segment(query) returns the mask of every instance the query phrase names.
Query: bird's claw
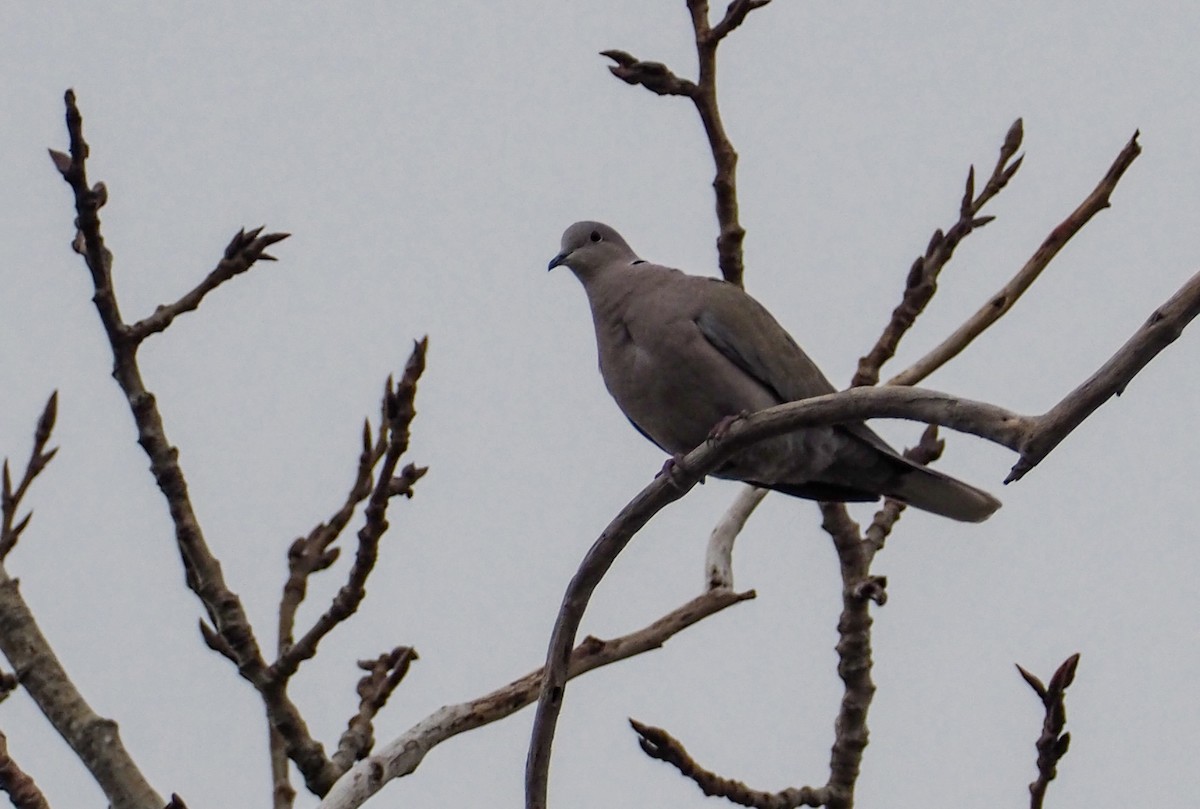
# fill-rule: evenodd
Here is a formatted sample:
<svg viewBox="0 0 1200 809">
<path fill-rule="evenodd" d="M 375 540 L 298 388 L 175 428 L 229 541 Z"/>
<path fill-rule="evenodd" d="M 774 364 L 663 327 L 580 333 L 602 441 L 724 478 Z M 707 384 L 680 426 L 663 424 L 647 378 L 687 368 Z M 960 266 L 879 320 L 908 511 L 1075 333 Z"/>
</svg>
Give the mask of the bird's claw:
<svg viewBox="0 0 1200 809">
<path fill-rule="evenodd" d="M 713 426 L 708 435 L 707 440 L 712 441 L 718 441 L 725 437 L 728 433 L 733 424 L 749 415 L 749 411 L 744 410 L 736 414 L 726 416 L 722 418 Z"/>
<path fill-rule="evenodd" d="M 655 479 L 666 476 L 675 488 L 684 489 L 683 480 L 692 476 L 683 461 L 685 457 L 683 453 L 675 453 L 665 461 L 660 471 L 656 474 Z M 702 475 L 697 482 L 701 485 L 705 482 Z"/>
</svg>

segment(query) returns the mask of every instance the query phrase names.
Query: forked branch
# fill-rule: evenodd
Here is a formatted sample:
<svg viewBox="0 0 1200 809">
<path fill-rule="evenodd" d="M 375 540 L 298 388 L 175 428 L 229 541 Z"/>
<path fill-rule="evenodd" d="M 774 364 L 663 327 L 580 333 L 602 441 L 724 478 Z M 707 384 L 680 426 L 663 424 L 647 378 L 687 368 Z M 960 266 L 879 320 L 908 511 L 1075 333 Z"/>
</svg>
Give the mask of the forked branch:
<svg viewBox="0 0 1200 809">
<path fill-rule="evenodd" d="M 1023 121 L 1018 118 L 1009 128 L 992 173 L 979 194 L 975 194 L 975 170 L 973 165 L 969 168 L 957 222 L 946 231 L 935 230 L 923 255 L 914 261 L 908 274 L 901 302 L 893 311 L 891 319 L 871 351 L 860 359 L 858 370 L 851 382 L 852 386 L 874 385 L 878 382 L 880 369 L 894 354 L 902 338 L 935 295 L 939 274 L 952 257 L 958 244 L 975 230 L 992 221 L 994 216 L 977 216 L 984 206 L 1006 186 L 1021 166 L 1024 157 L 1016 157 L 1023 138 Z"/>
<path fill-rule="evenodd" d="M 329 792 L 318 809 L 357 809 L 389 781 L 413 772 L 431 749 L 451 737 L 504 718 L 535 701 L 542 686 L 544 669 L 539 669 L 475 700 L 439 709 L 379 750 L 356 764 Z M 574 678 L 587 672 L 661 647 L 674 635 L 730 606 L 755 597 L 754 591 L 740 593 L 724 588 L 709 590 L 641 629 L 621 637 L 605 640 L 587 637 L 568 656 L 565 677 Z"/>
<path fill-rule="evenodd" d="M 617 63 L 609 68 L 613 75 L 630 84 L 643 86 L 656 94 L 685 96 L 693 102 L 706 133 L 715 165 L 714 189 L 719 230 L 717 242 L 719 264 L 723 278 L 742 287 L 744 274 L 743 245 L 745 231 L 739 223 L 736 175 L 738 156 L 723 126 L 718 105 L 716 85 L 716 54 L 719 43 L 741 24 L 750 12 L 767 5 L 770 0 L 735 0 L 729 5 L 723 18 L 714 27 L 709 20 L 709 3 L 705 0 L 688 0 L 699 67 L 697 81 L 681 79 L 663 63 L 641 60 L 624 51 L 608 50 L 601 53 Z"/>
<path fill-rule="evenodd" d="M 1021 456 L 1007 480 L 1017 480 L 1046 457 L 1095 408 L 1126 386 L 1133 375 L 1169 344 L 1200 311 L 1200 273 L 1165 304 L 1105 366 L 1043 416 L 1023 416 L 992 405 L 914 388 L 859 388 L 773 407 L 734 422 L 719 441 L 706 443 L 685 457 L 682 465 L 688 475 L 665 476 L 651 483 L 618 514 L 590 549 L 568 587 L 551 637 L 546 664 L 547 676 L 538 702 L 526 771 L 527 809 L 545 807 L 550 751 L 556 722 L 565 694 L 567 657 L 592 592 L 632 537 L 662 508 L 683 496 L 702 477 L 738 451 L 768 437 L 802 428 L 885 417 L 909 419 L 948 427 L 982 437 L 1012 449 Z"/>
<path fill-rule="evenodd" d="M 116 723 L 95 713 L 69 677 L 20 592 L 17 580 L 9 576 L 0 559 L 0 650 L 19 677 L 20 684 L 87 769 L 114 809 L 159 809 L 165 804 L 140 771 L 121 741 Z M 14 490 L 9 479 L 7 460 L 4 465 L 4 521 L 3 542 L 9 550 L 29 519 L 29 515 L 14 524 L 12 518 L 33 481 L 53 456 L 53 450 L 45 451 L 54 423 L 56 396 L 52 394 L 37 424 L 33 450 L 19 486 Z M 38 794 L 31 779 L 27 779 L 5 751 L 0 751 L 0 788 L 8 789 L 15 805 L 19 797 L 35 807 Z M 0 678 L 5 696 L 17 685 L 15 676 L 5 674 Z"/>
<path fill-rule="evenodd" d="M 1017 667 L 1022 677 L 1038 696 L 1045 709 L 1043 728 L 1036 744 L 1038 776 L 1029 786 L 1031 797 L 1030 809 L 1042 809 L 1045 794 L 1049 784 L 1057 775 L 1057 765 L 1069 750 L 1070 734 L 1062 732 L 1066 722 L 1065 699 L 1065 690 L 1073 683 L 1080 656 L 1077 652 L 1063 662 L 1052 677 L 1048 685 L 1043 684 L 1040 679 L 1019 665 Z"/>
</svg>

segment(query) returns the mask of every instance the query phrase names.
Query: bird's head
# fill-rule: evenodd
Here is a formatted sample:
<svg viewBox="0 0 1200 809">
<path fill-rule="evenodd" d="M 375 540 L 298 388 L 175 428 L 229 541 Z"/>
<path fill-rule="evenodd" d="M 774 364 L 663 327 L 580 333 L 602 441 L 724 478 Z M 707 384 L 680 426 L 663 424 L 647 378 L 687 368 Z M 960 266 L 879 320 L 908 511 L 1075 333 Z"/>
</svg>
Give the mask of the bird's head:
<svg viewBox="0 0 1200 809">
<path fill-rule="evenodd" d="M 572 269 L 577 275 L 586 276 L 603 267 L 618 264 L 630 264 L 638 260 L 637 256 L 620 235 L 610 226 L 595 221 L 581 221 L 570 226 L 563 234 L 560 253 L 549 262 L 548 270 L 564 265 Z"/>
</svg>

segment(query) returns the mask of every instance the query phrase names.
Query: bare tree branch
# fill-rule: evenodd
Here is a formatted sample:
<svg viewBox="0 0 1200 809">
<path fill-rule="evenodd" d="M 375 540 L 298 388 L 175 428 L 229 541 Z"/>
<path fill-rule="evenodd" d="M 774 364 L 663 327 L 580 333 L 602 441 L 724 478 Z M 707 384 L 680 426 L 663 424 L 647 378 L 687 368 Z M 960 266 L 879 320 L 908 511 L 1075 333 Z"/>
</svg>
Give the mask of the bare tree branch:
<svg viewBox="0 0 1200 809">
<path fill-rule="evenodd" d="M 1002 190 L 1020 167 L 1023 157 L 1013 159 L 1020 147 L 1023 136 L 1022 120 L 1018 119 L 1010 126 L 991 176 L 977 197 L 974 191 L 975 184 L 974 165 L 969 170 L 957 222 L 944 233 L 939 229 L 934 232 L 923 256 L 917 258 L 910 269 L 902 299 L 875 345 L 860 361 L 851 386 L 877 385 L 881 366 L 893 357 L 900 341 L 926 307 L 936 291 L 938 278 L 942 269 L 951 259 L 958 244 L 972 232 L 992 221 L 993 217 L 978 217 L 979 212 L 989 200 Z"/>
<path fill-rule="evenodd" d="M 1141 152 L 1136 131 L 1095 189 L 1071 214 L 1050 233 L 1018 273 L 982 307 L 950 336 L 911 366 L 888 381 L 888 385 L 910 385 L 917 384 L 958 354 L 985 330 L 1007 313 L 1069 240 L 1087 224 L 1093 216 L 1109 206 L 1109 199 L 1121 177 Z"/>
<path fill-rule="evenodd" d="M 538 669 L 488 694 L 471 701 L 439 709 L 379 750 L 353 766 L 324 797 L 318 809 L 355 809 L 363 804 L 389 781 L 412 773 L 432 748 L 453 736 L 502 719 L 535 701 L 542 686 L 544 669 Z M 612 639 L 585 638 L 568 656 L 566 677 L 574 678 L 592 670 L 659 648 L 670 638 L 698 622 L 730 606 L 755 597 L 754 591 L 739 593 L 726 589 L 711 589 L 636 632 Z"/>
<path fill-rule="evenodd" d="M 75 687 L 37 624 L 32 611 L 19 592 L 18 583 L 0 565 L 0 649 L 18 674 L 23 687 L 52 725 L 88 770 L 114 809 L 159 809 L 165 803 L 147 781 L 125 748 L 119 736 L 117 723 L 96 714 Z"/>
<path fill-rule="evenodd" d="M 683 496 L 702 477 L 739 450 L 765 438 L 801 428 L 885 417 L 910 419 L 954 428 L 1011 448 L 1022 456 L 1007 480 L 1017 480 L 1049 454 L 1093 410 L 1127 385 L 1129 380 L 1179 334 L 1200 311 L 1200 273 L 1165 304 L 1104 367 L 1042 417 L 1023 416 L 991 405 L 915 388 L 858 388 L 782 405 L 733 421 L 718 441 L 711 440 L 687 455 L 679 466 L 682 474 L 657 478 L 622 509 L 589 550 L 566 591 L 549 645 L 544 683 L 533 728 L 526 772 L 527 809 L 544 808 L 551 746 L 565 691 L 568 653 L 592 591 L 633 536 L 662 508 Z M 876 579 L 857 582 L 859 596 L 883 595 Z"/>
<path fill-rule="evenodd" d="M 1045 708 L 1045 714 L 1042 731 L 1036 744 L 1038 773 L 1037 779 L 1029 785 L 1031 796 L 1031 809 L 1042 809 L 1045 793 L 1049 784 L 1057 775 L 1057 764 L 1069 750 L 1070 734 L 1062 732 L 1066 722 L 1065 701 L 1065 691 L 1073 682 L 1080 657 L 1077 652 L 1061 664 L 1052 677 L 1048 686 L 1043 684 L 1037 677 L 1018 665 L 1019 672 L 1028 685 L 1037 693 Z"/>
<path fill-rule="evenodd" d="M 375 660 L 359 661 L 358 666 L 369 673 L 359 680 L 357 691 L 360 697 L 359 710 L 350 719 L 346 730 L 342 735 L 337 751 L 333 757 L 335 763 L 345 771 L 356 761 L 366 756 L 374 745 L 374 718 L 385 705 L 408 671 L 412 662 L 418 658 L 416 649 L 402 646 L 380 656 Z"/>
<path fill-rule="evenodd" d="M 20 482 L 14 490 L 7 459 L 3 461 L 0 485 L 0 563 L 4 560 L 16 544 L 21 534 L 29 524 L 32 514 L 32 510 L 18 521 L 16 517 L 23 499 L 34 479 L 42 472 L 57 453 L 57 448 L 47 451 L 46 447 L 55 423 L 57 408 L 57 391 L 49 397 L 35 429 L 34 444 Z"/>
<path fill-rule="evenodd" d="M 20 594 L 17 580 L 9 577 L 2 563 L 3 557 L 14 545 L 29 521 L 30 514 L 14 524 L 14 518 L 32 482 L 54 456 L 56 450 L 45 451 L 55 422 L 57 393 L 51 395 L 37 423 L 33 449 L 19 485 L 13 489 L 7 462 L 3 466 L 3 519 L 0 528 L 0 642 L 0 648 L 17 674 L 0 676 L 5 698 L 19 682 L 89 771 L 115 809 L 159 809 L 164 803 L 140 772 L 120 740 L 115 722 L 97 715 L 74 686 L 36 622 L 31 609 Z M 5 749 L 0 752 L 0 788 L 9 779 L 30 801 L 37 787 L 20 779 L 21 772 L 8 757 Z M 9 790 L 15 804 L 19 803 L 16 794 Z"/>
<path fill-rule="evenodd" d="M 341 535 L 357 508 L 374 490 L 374 470 L 387 451 L 389 433 L 382 423 L 376 440 L 372 441 L 370 423 L 364 422 L 362 445 L 355 481 L 342 505 L 329 520 L 314 527 L 306 537 L 297 538 L 289 549 L 287 557 L 289 574 L 280 598 L 276 653 L 277 659 L 287 653 L 293 646 L 296 613 L 307 594 L 309 576 L 333 566 L 341 550 L 331 546 Z M 291 784 L 287 753 L 287 742 L 272 726 L 268 740 L 274 809 L 291 809 L 297 793 Z"/>
<path fill-rule="evenodd" d="M 74 193 L 78 230 L 72 246 L 85 260 L 94 284 L 93 301 L 108 337 L 114 360 L 113 376 L 124 393 L 137 428 L 139 442 L 151 462 L 151 472 L 168 505 L 188 585 L 201 601 L 225 655 L 236 660 L 239 673 L 260 691 L 273 726 L 288 743 L 288 754 L 304 775 L 310 790 L 322 795 L 340 774 L 325 755 L 324 748 L 312 737 L 297 707 L 268 675 L 268 669 L 250 623 L 238 596 L 226 585 L 219 561 L 208 547 L 190 499 L 176 448 L 169 443 L 156 399 L 143 383 L 136 352 L 151 328 L 129 327 L 121 316 L 112 280 L 112 255 L 103 242 L 98 211 L 108 198 L 103 183 L 88 187 L 86 165 L 89 149 L 82 132 L 82 119 L 72 89 L 65 93 L 66 119 L 70 142 L 70 155 L 51 150 L 51 158 Z M 278 241 L 271 236 L 244 234 L 230 244 L 235 266 L 262 258 L 263 239 Z"/>
<path fill-rule="evenodd" d="M 723 19 L 715 26 L 710 26 L 707 0 L 688 0 L 699 65 L 698 79 L 694 82 L 680 78 L 663 63 L 640 60 L 624 51 L 608 50 L 601 53 L 617 63 L 609 68 L 613 75 L 630 84 L 643 86 L 660 95 L 679 95 L 692 99 L 708 139 L 716 170 L 713 182 L 719 228 L 717 243 L 720 270 L 727 281 L 742 287 L 744 274 L 743 245 L 745 231 L 739 223 L 736 181 L 737 153 L 724 129 L 719 110 L 716 89 L 716 54 L 719 43 L 743 22 L 750 12 L 767 4 L 770 0 L 735 0 L 729 6 Z"/>
<path fill-rule="evenodd" d="M 0 732 L 0 789 L 8 794 L 14 809 L 50 809 L 49 804 L 31 776 L 22 770 L 12 758 L 8 752 L 6 736 Z"/>
<path fill-rule="evenodd" d="M 613 75 L 631 85 L 640 85 L 659 95 L 674 95 L 694 97 L 698 91 L 697 85 L 692 81 L 679 78 L 664 63 L 640 60 L 625 51 L 612 49 L 603 51 L 601 55 L 613 60 L 616 64 L 608 68 Z"/>
<path fill-rule="evenodd" d="M 227 246 L 223 257 L 216 267 L 199 285 L 172 304 L 159 306 L 152 315 L 129 327 L 129 338 L 138 343 L 152 334 L 164 331 L 178 315 L 195 310 L 207 294 L 226 281 L 249 270 L 259 261 L 277 261 L 274 257 L 265 252 L 266 248 L 289 237 L 288 233 L 269 233 L 260 235 L 263 226 L 250 231 L 240 230 Z"/>
<path fill-rule="evenodd" d="M 673 765 L 683 776 L 692 779 L 706 796 L 724 798 L 735 804 L 762 809 L 794 809 L 801 806 L 818 807 L 828 805 L 830 801 L 828 789 L 807 787 L 790 788 L 774 793 L 752 789 L 742 782 L 720 776 L 700 766 L 687 752 L 683 745 L 664 730 L 629 719 L 630 724 L 637 734 L 640 747 L 649 756 Z"/>
<path fill-rule="evenodd" d="M 733 0 L 727 8 L 724 18 L 708 32 L 707 38 L 718 42 L 743 23 L 748 14 L 754 10 L 768 5 L 771 0 Z M 700 8 L 703 19 L 707 21 L 708 15 L 707 2 L 690 4 Z"/>
<path fill-rule="evenodd" d="M 867 552 L 870 558 L 883 549 L 887 538 L 906 507 L 904 503 L 885 497 L 883 508 L 877 513 L 864 535 L 864 540 L 867 545 Z M 945 444 L 939 437 L 938 428 L 934 425 L 927 425 L 917 445 L 904 451 L 903 455 L 910 460 L 923 465 L 931 464 L 941 457 Z"/>
<path fill-rule="evenodd" d="M 821 503 L 822 527 L 831 537 L 838 557 L 842 588 L 842 609 L 838 624 L 838 674 L 843 683 L 843 693 L 835 723 L 835 736 L 831 751 L 829 779 L 823 791 L 828 806 L 838 809 L 851 806 L 864 750 L 869 739 L 866 718 L 876 689 L 871 676 L 873 666 L 870 629 L 872 624 L 868 606 L 873 602 L 882 606 L 886 601 L 886 578 L 870 575 L 872 545 L 862 540 L 858 524 L 851 519 L 842 503 Z"/>
<path fill-rule="evenodd" d="M 1133 379 L 1151 360 L 1180 336 L 1183 330 L 1200 312 L 1200 273 L 1197 273 L 1161 307 L 1153 312 L 1145 323 L 1115 355 L 1074 391 L 1039 419 L 1039 429 L 1028 438 L 1021 452 L 1021 459 L 1006 479 L 1005 483 L 1020 479 L 1043 459 L 1088 416 L 1113 396 L 1122 394 Z"/>
<path fill-rule="evenodd" d="M 318 643 L 334 628 L 355 612 L 365 595 L 365 583 L 377 560 L 379 542 L 388 527 L 386 516 L 388 501 L 397 494 L 411 494 L 411 485 L 427 472 L 425 468 L 408 465 L 397 477 L 396 466 L 408 447 L 410 424 L 415 415 L 414 399 L 418 380 L 424 369 L 427 338 L 415 342 L 402 379 L 393 387 L 391 378 L 387 384 L 384 397 L 384 422 L 380 428 L 388 433 L 388 445 L 377 480 L 366 506 L 366 521 L 358 536 L 358 550 L 345 585 L 336 594 L 330 606 L 301 639 L 288 649 L 271 668 L 269 676 L 276 681 L 284 681 L 294 673 L 302 661 L 315 655 Z"/>
<path fill-rule="evenodd" d="M 706 549 L 705 566 L 706 586 L 710 589 L 722 587 L 733 588 L 732 555 L 734 541 L 759 503 L 765 498 L 769 490 L 746 484 L 713 529 Z"/>
</svg>

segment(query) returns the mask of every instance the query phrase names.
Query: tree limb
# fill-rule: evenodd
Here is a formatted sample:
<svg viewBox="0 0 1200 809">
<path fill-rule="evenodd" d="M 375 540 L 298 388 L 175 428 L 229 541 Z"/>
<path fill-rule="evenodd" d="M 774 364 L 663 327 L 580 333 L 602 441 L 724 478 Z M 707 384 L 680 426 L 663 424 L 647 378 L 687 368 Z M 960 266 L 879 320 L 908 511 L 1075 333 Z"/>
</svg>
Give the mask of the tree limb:
<svg viewBox="0 0 1200 809">
<path fill-rule="evenodd" d="M 873 348 L 861 358 L 851 386 L 877 385 L 881 366 L 893 357 L 901 339 L 913 325 L 935 294 L 940 272 L 951 259 L 958 244 L 972 232 L 992 221 L 993 217 L 978 217 L 979 212 L 989 200 L 1002 190 L 1020 167 L 1023 157 L 1015 157 L 1023 138 L 1023 122 L 1018 118 L 1010 127 L 1000 150 L 1000 154 L 992 173 L 981 192 L 976 197 L 974 166 L 969 169 L 958 219 L 946 232 L 935 230 L 924 254 L 916 259 L 910 269 L 901 302 L 895 309 L 889 322 Z"/>
<path fill-rule="evenodd" d="M 121 315 L 112 281 L 112 254 L 104 244 L 98 212 L 108 198 L 103 183 L 87 186 L 86 162 L 90 150 L 83 137 L 81 117 L 73 90 L 66 91 L 65 98 L 70 155 L 51 150 L 51 159 L 74 193 L 77 216 L 73 247 L 85 260 L 94 284 L 93 301 L 108 337 L 113 356 L 113 376 L 125 396 L 138 431 L 138 442 L 150 460 L 152 475 L 168 504 L 187 584 L 204 606 L 213 630 L 236 661 L 239 673 L 259 690 L 273 725 L 288 742 L 288 754 L 304 775 L 310 789 L 321 795 L 339 776 L 320 744 L 313 739 L 296 705 L 267 677 L 267 666 L 250 623 L 238 596 L 227 586 L 220 564 L 207 544 L 192 505 L 176 448 L 169 443 L 155 397 L 144 385 L 137 359 L 137 350 L 148 331 L 127 325 Z M 238 265 L 262 258 L 262 241 L 273 237 L 242 235 L 232 241 L 225 257 Z"/>
<path fill-rule="evenodd" d="M 742 287 L 744 274 L 743 245 L 745 231 L 739 223 L 736 178 L 738 155 L 724 129 L 718 105 L 716 87 L 716 54 L 719 43 L 743 22 L 749 13 L 768 4 L 769 0 L 734 0 L 717 26 L 710 26 L 708 0 L 688 0 L 699 67 L 696 82 L 680 78 L 663 63 L 640 60 L 624 51 L 608 49 L 601 54 L 617 62 L 610 69 L 613 75 L 630 84 L 643 86 L 656 94 L 685 96 L 693 102 L 706 133 L 715 165 L 714 189 L 719 230 L 717 244 L 720 269 L 725 280 Z"/>
<path fill-rule="evenodd" d="M 734 541 L 759 503 L 765 498 L 769 491 L 746 483 L 712 531 L 706 548 L 705 565 L 706 588 L 733 587 L 732 556 Z"/>
<path fill-rule="evenodd" d="M 543 681 L 543 669 L 538 669 L 488 694 L 471 701 L 439 709 L 379 750 L 353 766 L 324 797 L 318 809 L 355 809 L 363 804 L 389 781 L 413 772 L 432 748 L 456 735 L 507 717 L 536 700 Z M 710 590 L 635 632 L 609 640 L 587 637 L 568 656 L 566 677 L 574 678 L 592 670 L 659 648 L 671 637 L 698 622 L 730 606 L 755 597 L 754 591 L 739 593 L 720 587 Z"/>
<path fill-rule="evenodd" d="M 1045 714 L 1042 731 L 1036 744 L 1038 776 L 1029 786 L 1031 797 L 1030 809 L 1042 809 L 1045 793 L 1049 784 L 1057 775 L 1057 764 L 1069 750 L 1070 734 L 1062 732 L 1066 722 L 1065 699 L 1065 690 L 1073 683 L 1080 656 L 1077 652 L 1063 662 L 1052 677 L 1048 686 L 1043 684 L 1038 678 L 1019 665 L 1017 667 L 1024 680 L 1037 693 L 1045 708 Z"/>
<path fill-rule="evenodd" d="M 207 294 L 226 281 L 249 270 L 259 261 L 276 261 L 275 257 L 264 252 L 267 247 L 289 237 L 288 233 L 269 233 L 260 235 L 263 226 L 250 231 L 240 230 L 227 246 L 223 257 L 214 270 L 195 288 L 173 303 L 157 307 L 154 313 L 129 327 L 129 338 L 138 343 L 152 334 L 164 331 L 178 315 L 195 310 Z"/>
<path fill-rule="evenodd" d="M 699 765 L 687 752 L 683 745 L 665 730 L 630 719 L 630 725 L 638 735 L 640 748 L 649 756 L 673 765 L 683 776 L 692 779 L 706 796 L 724 798 L 735 804 L 762 809 L 795 809 L 802 806 L 815 807 L 826 806 L 829 802 L 828 789 L 807 787 L 791 788 L 772 793 L 750 788 L 743 782 L 723 777 Z"/>
<path fill-rule="evenodd" d="M 629 541 L 658 511 L 686 494 L 699 479 L 738 451 L 769 437 L 801 428 L 877 418 L 902 418 L 945 426 L 981 437 L 1016 451 L 1021 456 L 1006 481 L 1019 479 L 1048 455 L 1083 419 L 1111 396 L 1124 388 L 1132 377 L 1175 338 L 1200 311 L 1200 273 L 1151 316 L 1150 320 L 1094 375 L 1043 416 L 1024 416 L 991 405 L 915 388 L 859 388 L 781 405 L 734 421 L 719 441 L 710 441 L 688 454 L 680 465 L 686 474 L 657 478 L 622 509 L 589 550 L 567 588 L 548 649 L 544 682 L 534 723 L 526 769 L 527 809 L 545 808 L 551 744 L 565 691 L 568 653 L 592 592 Z"/>
<path fill-rule="evenodd" d="M 30 514 L 14 524 L 13 518 L 34 479 L 52 459 L 56 450 L 45 451 L 55 423 L 57 392 L 50 397 L 36 425 L 33 450 L 17 489 L 12 488 L 7 460 L 3 464 L 3 519 L 0 528 L 0 645 L 0 650 L 15 670 L 15 678 L 86 767 L 115 809 L 160 809 L 164 803 L 144 777 L 119 739 L 117 724 L 96 714 L 73 684 L 38 625 L 32 611 L 19 592 L 18 581 L 9 577 L 2 560 L 29 522 Z M 4 788 L 19 806 L 18 793 L 32 802 L 37 796 L 32 780 L 22 780 L 20 771 L 4 751 L 0 751 L 0 788 Z M 5 696 L 16 684 L 12 675 L 2 676 Z M 10 782 L 18 792 L 9 791 L 5 784 Z"/>
<path fill-rule="evenodd" d="M 991 296 L 986 304 L 945 340 L 905 370 L 888 381 L 889 385 L 916 385 L 958 354 L 985 330 L 1007 313 L 1069 240 L 1098 213 L 1110 206 L 1109 199 L 1121 177 L 1141 152 L 1136 131 L 1095 189 L 1064 221 L 1054 228 L 1027 262 L 1001 290 Z"/>
<path fill-rule="evenodd" d="M 7 746 L 7 737 L 0 732 L 0 789 L 8 795 L 14 809 L 50 809 L 45 797 L 31 776 L 21 769 L 9 754 Z"/>
<path fill-rule="evenodd" d="M 147 781 L 125 748 L 119 736 L 117 723 L 96 714 L 74 685 L 38 626 L 31 609 L 20 594 L 17 582 L 0 565 L 0 649 L 13 667 L 24 689 L 90 773 L 114 809 L 160 809 L 165 803 Z"/>
<path fill-rule="evenodd" d="M 42 472 L 57 453 L 57 449 L 45 450 L 54 426 L 57 410 L 57 390 L 50 396 L 37 423 L 32 450 L 19 484 L 13 489 L 7 458 L 3 462 L 0 472 L 0 564 L 16 544 L 21 534 L 29 524 L 32 516 L 32 510 L 18 521 L 16 517 L 23 499 L 34 479 Z"/>
</svg>

